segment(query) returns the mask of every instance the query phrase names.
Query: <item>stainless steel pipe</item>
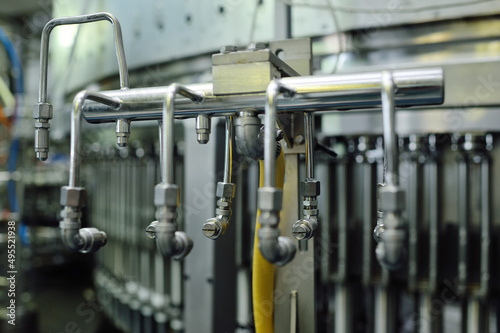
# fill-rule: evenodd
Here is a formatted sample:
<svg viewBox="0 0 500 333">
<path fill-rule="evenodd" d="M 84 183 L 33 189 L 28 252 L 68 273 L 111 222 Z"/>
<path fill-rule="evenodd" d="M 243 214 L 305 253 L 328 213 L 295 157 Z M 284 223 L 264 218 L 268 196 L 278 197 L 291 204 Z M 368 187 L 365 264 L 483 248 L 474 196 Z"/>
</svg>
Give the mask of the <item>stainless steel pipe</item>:
<svg viewBox="0 0 500 333">
<path fill-rule="evenodd" d="M 47 86 L 48 64 L 49 42 L 50 34 L 55 27 L 63 25 L 83 24 L 93 22 L 106 20 L 112 24 L 117 58 L 119 67 L 120 83 L 120 88 L 128 88 L 129 84 L 129 79 L 128 72 L 124 50 L 123 41 L 120 23 L 114 15 L 104 12 L 70 17 L 55 18 L 49 21 L 43 28 L 41 40 L 40 65 L 39 103 L 43 103 L 47 102 Z"/>
<path fill-rule="evenodd" d="M 278 112 L 330 111 L 338 110 L 380 108 L 381 102 L 380 88 L 383 75 L 379 72 L 371 73 L 340 75 L 296 77 L 281 78 L 280 82 L 295 89 L 298 95 L 293 99 L 278 97 Z M 168 87 L 153 87 L 124 90 L 103 91 L 102 93 L 111 97 L 119 97 L 123 102 L 122 108 L 118 112 L 96 103 L 89 102 L 85 104 L 83 110 L 85 119 L 91 123 L 100 123 L 113 122 L 120 118 L 132 121 L 149 120 L 157 120 L 161 119 L 164 96 L 167 92 Z M 403 107 L 421 105 L 441 104 L 444 100 L 443 70 L 439 68 L 426 69 L 398 70 L 392 72 L 395 88 L 394 98 L 397 107 Z M 253 109 L 260 112 L 264 112 L 265 94 L 243 95 L 226 95 L 214 96 L 212 89 L 212 84 L 195 84 L 186 86 L 192 90 L 204 93 L 205 97 L 204 103 L 200 105 L 193 104 L 186 98 L 179 98 L 176 102 L 176 109 L 175 116 L 181 118 L 197 117 L 200 113 L 215 116 L 226 116 L 245 109 Z"/>
</svg>

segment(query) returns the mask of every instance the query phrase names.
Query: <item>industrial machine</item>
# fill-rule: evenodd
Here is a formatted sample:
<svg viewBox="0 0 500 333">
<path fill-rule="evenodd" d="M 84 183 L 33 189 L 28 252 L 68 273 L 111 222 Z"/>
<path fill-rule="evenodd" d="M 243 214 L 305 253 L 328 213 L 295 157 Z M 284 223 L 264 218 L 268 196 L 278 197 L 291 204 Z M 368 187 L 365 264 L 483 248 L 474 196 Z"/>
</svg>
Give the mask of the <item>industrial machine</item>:
<svg viewBox="0 0 500 333">
<path fill-rule="evenodd" d="M 56 253 L 82 253 L 81 258 L 92 258 L 92 307 L 78 305 L 74 311 L 82 318 L 100 313 L 121 332 L 293 332 L 297 333 L 494 332 L 500 329 L 497 229 L 497 164 L 499 61 L 496 31 L 500 6 L 494 1 L 432 3 L 339 1 L 216 1 L 201 3 L 147 0 L 139 4 L 108 0 L 75 7 L 64 1 L 53 2 L 52 18 L 43 24 L 39 56 L 38 99 L 33 108 L 34 140 L 34 155 L 39 161 L 9 174 L 24 197 L 18 220 L 24 219 L 36 237 L 36 223 L 58 229 Z M 42 210 L 28 208 L 43 200 Z M 31 245 L 31 257 L 37 255 L 36 245 Z"/>
</svg>

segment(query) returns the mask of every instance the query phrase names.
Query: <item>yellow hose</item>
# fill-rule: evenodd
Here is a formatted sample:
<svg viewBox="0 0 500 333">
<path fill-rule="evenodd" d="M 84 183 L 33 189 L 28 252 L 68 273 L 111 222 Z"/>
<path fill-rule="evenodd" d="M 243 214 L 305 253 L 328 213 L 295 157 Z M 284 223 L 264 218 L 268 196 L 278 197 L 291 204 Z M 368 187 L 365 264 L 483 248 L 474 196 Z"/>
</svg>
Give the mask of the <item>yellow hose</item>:
<svg viewBox="0 0 500 333">
<path fill-rule="evenodd" d="M 257 211 L 257 217 L 254 244 L 252 277 L 253 301 L 253 307 L 255 327 L 256 333 L 274 333 L 273 323 L 274 305 L 273 293 L 274 289 L 274 265 L 268 262 L 261 254 L 258 245 L 259 243 L 257 233 L 261 225 L 258 221 L 261 211 Z M 283 188 L 285 175 L 285 159 L 283 151 L 282 151 L 276 162 L 276 187 Z M 260 165 L 260 177 L 259 186 L 263 188 L 264 182 L 264 165 L 263 161 L 259 161 Z"/>
</svg>

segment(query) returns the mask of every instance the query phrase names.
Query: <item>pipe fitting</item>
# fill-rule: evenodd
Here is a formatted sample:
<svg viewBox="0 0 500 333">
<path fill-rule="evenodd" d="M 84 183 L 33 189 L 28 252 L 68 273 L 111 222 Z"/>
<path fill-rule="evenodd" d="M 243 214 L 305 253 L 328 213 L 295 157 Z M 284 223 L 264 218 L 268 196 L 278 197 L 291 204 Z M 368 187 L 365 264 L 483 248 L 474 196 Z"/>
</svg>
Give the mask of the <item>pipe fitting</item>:
<svg viewBox="0 0 500 333">
<path fill-rule="evenodd" d="M 296 247 L 291 239 L 287 237 L 279 236 L 279 230 L 275 228 L 265 227 L 264 226 L 259 229 L 258 233 L 259 241 L 259 249 L 263 257 L 269 262 L 275 264 L 279 266 L 283 266 L 290 262 L 294 258 L 296 251 Z"/>
<path fill-rule="evenodd" d="M 130 121 L 129 121 L 122 119 L 118 119 L 116 122 L 116 131 L 117 143 L 119 147 L 124 147 L 128 146 L 130 135 L 131 134 L 130 127 Z"/>
<path fill-rule="evenodd" d="M 50 121 L 53 117 L 53 107 L 50 103 L 40 102 L 34 105 L 33 114 L 33 119 L 35 119 L 35 150 L 37 159 L 44 161 L 48 158 L 49 145 L 49 137 Z"/>
<path fill-rule="evenodd" d="M 203 234 L 207 237 L 214 240 L 218 238 L 224 234 L 229 224 L 232 213 L 231 207 L 232 205 L 232 199 L 234 198 L 236 186 L 232 183 L 218 182 L 216 192 L 216 196 L 220 198 L 217 202 L 216 216 L 212 218 L 207 219 L 202 228 Z"/>
<path fill-rule="evenodd" d="M 170 257 L 175 260 L 182 260 L 189 254 L 192 249 L 193 245 L 192 238 L 188 237 L 186 233 L 181 231 L 177 231 L 177 224 L 161 221 L 159 221 L 155 228 L 156 230 L 156 241 L 158 248 L 164 256 Z"/>
<path fill-rule="evenodd" d="M 81 213 L 79 208 L 69 206 L 65 206 L 61 213 L 63 219 L 60 223 L 61 237 L 63 243 L 69 250 L 82 253 L 92 253 L 97 251 L 107 243 L 107 235 L 103 232 L 95 228 L 81 228 L 81 223 L 80 221 Z"/>
<path fill-rule="evenodd" d="M 406 242 L 406 231 L 399 229 L 390 229 L 385 231 L 380 235 L 381 240 L 378 244 L 376 248 L 376 256 L 381 266 L 389 270 L 397 270 L 403 267 L 406 261 L 407 253 L 405 244 Z"/>
<path fill-rule="evenodd" d="M 211 132 L 211 119 L 209 116 L 205 115 L 198 115 L 196 119 L 196 125 L 197 141 L 201 144 L 207 144 L 209 141 L 210 136 Z"/>
<path fill-rule="evenodd" d="M 259 117 L 257 115 L 257 111 L 248 110 L 238 112 L 234 122 L 235 140 L 239 150 L 244 155 L 255 160 L 264 160 L 264 128 Z M 281 154 L 281 145 L 278 141 L 284 138 L 284 134 L 280 129 L 276 129 L 276 139 L 277 143 L 276 152 L 276 158 Z"/>
</svg>

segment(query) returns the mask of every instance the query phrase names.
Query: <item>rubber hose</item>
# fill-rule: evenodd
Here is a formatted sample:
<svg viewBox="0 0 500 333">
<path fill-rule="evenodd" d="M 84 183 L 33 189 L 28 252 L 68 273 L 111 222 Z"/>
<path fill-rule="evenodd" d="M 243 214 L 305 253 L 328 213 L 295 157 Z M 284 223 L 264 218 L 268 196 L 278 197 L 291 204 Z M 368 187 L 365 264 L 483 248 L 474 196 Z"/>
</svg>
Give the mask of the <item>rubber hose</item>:
<svg viewBox="0 0 500 333">
<path fill-rule="evenodd" d="M 264 258 L 260 252 L 259 247 L 259 242 L 257 234 L 258 230 L 262 225 L 259 223 L 260 211 L 258 209 L 254 240 L 252 279 L 252 288 L 253 292 L 252 296 L 255 330 L 256 333 L 274 333 L 273 321 L 274 309 L 274 283 L 275 267 Z M 276 187 L 283 189 L 285 174 L 285 159 L 283 150 L 276 161 Z M 260 175 L 259 186 L 263 188 L 264 182 L 264 160 L 259 161 L 260 169 Z"/>
</svg>

